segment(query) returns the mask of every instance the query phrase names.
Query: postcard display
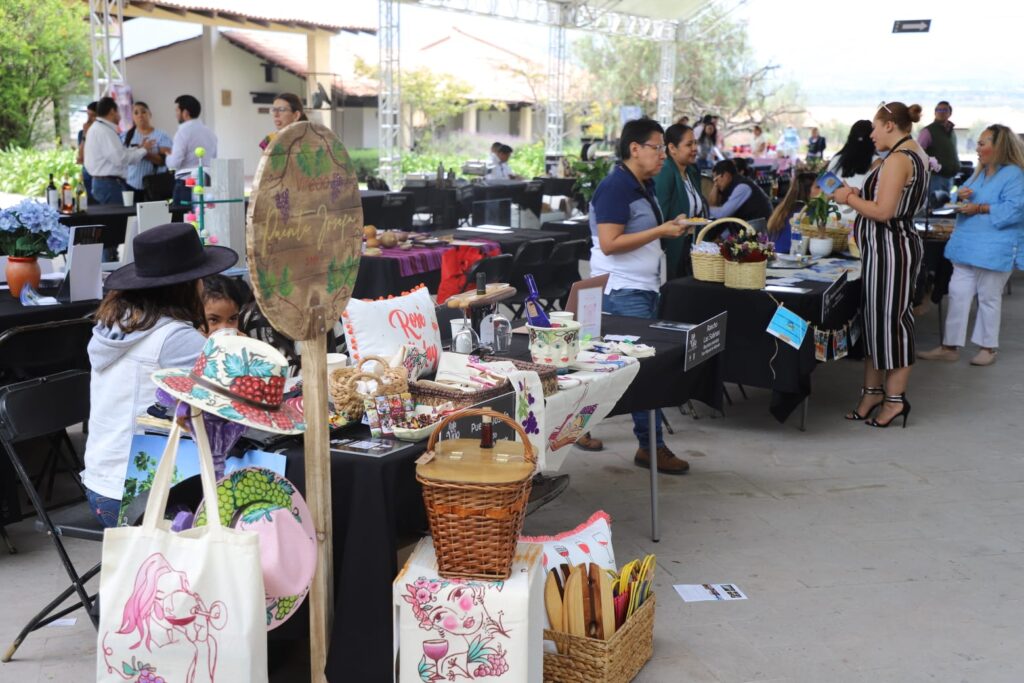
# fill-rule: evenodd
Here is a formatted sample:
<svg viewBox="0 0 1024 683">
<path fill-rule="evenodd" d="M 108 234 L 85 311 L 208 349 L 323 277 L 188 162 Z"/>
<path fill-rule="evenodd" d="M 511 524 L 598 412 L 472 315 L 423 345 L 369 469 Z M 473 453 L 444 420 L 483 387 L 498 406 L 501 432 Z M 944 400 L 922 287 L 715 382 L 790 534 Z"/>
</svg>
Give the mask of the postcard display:
<svg viewBox="0 0 1024 683">
<path fill-rule="evenodd" d="M 440 578 L 432 540 L 428 537 L 421 540 L 393 584 L 396 632 L 395 655 L 399 662 L 399 681 L 453 680 L 457 681 L 494 680 L 511 683 L 541 681 L 543 676 L 543 628 L 545 621 L 543 598 L 544 571 L 542 566 L 543 548 L 540 544 L 518 543 L 510 577 L 503 581 Z"/>
</svg>

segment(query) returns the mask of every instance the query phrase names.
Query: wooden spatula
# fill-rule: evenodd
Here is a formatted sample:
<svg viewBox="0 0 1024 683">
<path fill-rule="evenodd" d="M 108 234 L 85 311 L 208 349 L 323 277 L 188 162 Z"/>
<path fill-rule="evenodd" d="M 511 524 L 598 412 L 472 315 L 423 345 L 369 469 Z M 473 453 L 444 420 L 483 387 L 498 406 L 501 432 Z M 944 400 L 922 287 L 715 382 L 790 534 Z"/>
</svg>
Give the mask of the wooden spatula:
<svg viewBox="0 0 1024 683">
<path fill-rule="evenodd" d="M 568 634 L 584 637 L 586 636 L 583 607 L 584 597 L 584 575 L 577 568 L 573 568 L 565 585 L 563 607 L 563 622 L 566 626 L 565 630 Z"/>
<path fill-rule="evenodd" d="M 594 611 L 593 605 L 590 575 L 587 564 L 578 564 L 574 570 L 580 574 L 581 578 L 582 605 L 583 611 L 583 636 L 591 637 L 593 633 Z"/>
<path fill-rule="evenodd" d="M 552 569 L 547 575 L 544 594 L 545 606 L 548 617 L 552 630 L 563 630 L 563 587 L 558 569 Z"/>
<path fill-rule="evenodd" d="M 594 585 L 595 620 L 597 624 L 597 637 L 604 640 L 610 639 L 616 630 L 616 624 L 614 602 L 612 594 L 612 580 L 605 571 L 601 570 L 597 565 L 591 564 L 592 578 Z M 596 579 L 592 575 L 595 567 L 598 571 Z"/>
</svg>

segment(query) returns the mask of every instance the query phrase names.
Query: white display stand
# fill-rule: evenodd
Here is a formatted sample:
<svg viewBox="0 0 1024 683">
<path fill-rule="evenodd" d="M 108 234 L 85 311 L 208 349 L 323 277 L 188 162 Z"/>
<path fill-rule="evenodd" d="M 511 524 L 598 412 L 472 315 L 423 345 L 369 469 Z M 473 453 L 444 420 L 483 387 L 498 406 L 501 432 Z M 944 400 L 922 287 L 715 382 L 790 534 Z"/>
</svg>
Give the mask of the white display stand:
<svg viewBox="0 0 1024 683">
<path fill-rule="evenodd" d="M 500 680 L 504 683 L 541 681 L 543 676 L 543 630 L 545 619 L 543 600 L 544 574 L 542 563 L 542 545 L 519 543 L 510 577 L 504 581 L 452 580 L 439 577 L 432 539 L 428 537 L 421 540 L 393 584 L 395 615 L 395 655 L 400 662 L 399 683 L 422 681 L 421 671 L 435 672 L 440 668 L 445 681 L 453 671 L 457 680 Z M 497 676 L 489 672 L 495 665 L 504 672 Z"/>
<path fill-rule="evenodd" d="M 245 231 L 246 227 L 245 204 L 243 200 L 245 179 L 243 161 L 239 159 L 217 159 L 212 160 L 206 168 L 210 176 L 212 186 L 204 188 L 206 200 L 212 203 L 205 207 L 204 227 L 208 236 L 216 237 L 216 245 L 228 247 L 240 254 L 246 254 Z M 237 200 L 228 202 L 218 201 L 226 199 Z"/>
</svg>

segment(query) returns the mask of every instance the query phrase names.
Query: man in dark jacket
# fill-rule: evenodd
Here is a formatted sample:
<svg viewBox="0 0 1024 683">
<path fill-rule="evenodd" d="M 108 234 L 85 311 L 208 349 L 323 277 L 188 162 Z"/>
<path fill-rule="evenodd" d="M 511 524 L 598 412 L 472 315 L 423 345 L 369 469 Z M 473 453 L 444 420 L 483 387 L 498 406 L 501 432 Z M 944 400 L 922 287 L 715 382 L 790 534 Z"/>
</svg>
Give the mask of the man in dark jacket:
<svg viewBox="0 0 1024 683">
<path fill-rule="evenodd" d="M 930 157 L 934 157 L 941 166 L 940 170 L 931 174 L 929 186 L 929 196 L 937 190 L 951 191 L 952 179 L 960 169 L 960 161 L 957 149 L 957 141 L 954 129 L 954 124 L 949 120 L 953 109 L 948 101 L 941 101 L 935 106 L 934 118 L 933 122 L 920 131 L 918 141 L 920 145 Z"/>
<path fill-rule="evenodd" d="M 734 217 L 747 221 L 760 218 L 768 219 L 772 212 L 771 201 L 765 192 L 751 180 L 739 174 L 732 159 L 717 162 L 712 171 L 715 191 L 712 203 L 717 199 L 719 205 L 711 207 L 710 214 L 712 218 Z"/>
</svg>

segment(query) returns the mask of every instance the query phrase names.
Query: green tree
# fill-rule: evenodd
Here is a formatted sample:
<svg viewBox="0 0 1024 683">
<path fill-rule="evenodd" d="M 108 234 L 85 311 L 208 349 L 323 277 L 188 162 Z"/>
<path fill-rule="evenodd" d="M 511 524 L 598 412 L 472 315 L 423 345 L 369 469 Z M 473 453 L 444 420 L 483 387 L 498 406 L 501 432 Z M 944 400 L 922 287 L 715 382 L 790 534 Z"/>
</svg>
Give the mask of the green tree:
<svg viewBox="0 0 1024 683">
<path fill-rule="evenodd" d="M 746 22 L 730 18 L 727 11 L 712 4 L 708 10 L 683 27 L 677 43 L 675 88 L 673 93 L 675 117 L 688 114 L 693 122 L 706 112 L 720 115 L 720 132 L 724 134 L 751 130 L 756 123 L 770 128 L 783 118 L 803 112 L 799 91 L 794 83 L 777 78 L 777 65 L 758 65 L 748 40 Z M 600 111 L 596 117 L 613 130 L 618 129 L 618 107 L 622 105 L 639 105 L 648 116 L 654 116 L 657 108 L 660 49 L 658 43 L 627 38 L 588 35 L 574 45 L 575 55 L 590 75 L 584 100 L 596 102 Z"/>
<path fill-rule="evenodd" d="M 39 130 L 49 111 L 60 104 L 68 94 L 79 92 L 86 82 L 90 61 L 88 42 L 87 6 L 83 3 L 60 0 L 4 0 L 0 5 L 0 145 L 30 147 L 40 139 L 51 137 L 51 133 Z"/>
</svg>

